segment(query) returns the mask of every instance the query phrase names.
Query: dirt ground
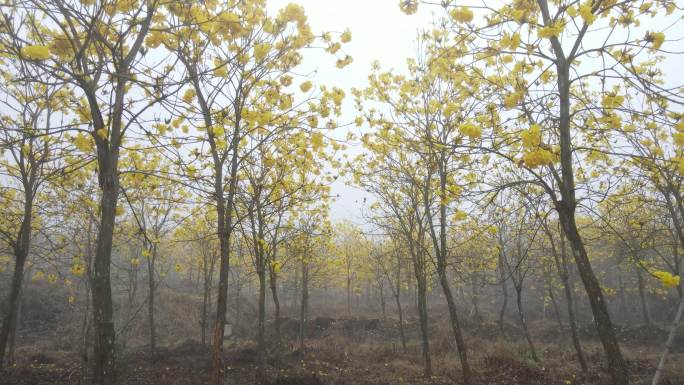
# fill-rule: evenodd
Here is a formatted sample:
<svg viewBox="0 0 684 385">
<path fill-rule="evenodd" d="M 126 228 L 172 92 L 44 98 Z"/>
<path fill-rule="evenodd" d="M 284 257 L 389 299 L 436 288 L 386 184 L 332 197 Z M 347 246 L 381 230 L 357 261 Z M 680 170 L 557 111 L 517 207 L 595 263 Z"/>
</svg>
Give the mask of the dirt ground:
<svg viewBox="0 0 684 385">
<path fill-rule="evenodd" d="M 283 320 L 283 343 L 281 349 L 270 348 L 265 378 L 257 379 L 257 351 L 253 341 L 228 341 L 225 357 L 227 375 L 226 384 L 313 385 L 374 384 L 460 384 L 460 371 L 455 349 L 444 318 L 440 317 L 431 320 L 432 348 L 434 377 L 424 378 L 417 321 L 409 318 L 406 327 L 409 342 L 406 352 L 402 350 L 396 321 L 367 318 L 336 319 L 320 317 L 312 320 L 308 326 L 308 336 L 304 349 L 300 349 L 296 339 L 296 320 Z M 479 384 L 521 385 L 582 384 L 609 385 L 610 381 L 603 365 L 604 359 L 590 324 L 582 328 L 583 343 L 591 369 L 590 378 L 582 378 L 567 333 L 559 334 L 559 326 L 549 321 L 539 321 L 531 325 L 541 362 L 537 363 L 532 360 L 518 328 L 508 324 L 502 332 L 496 324 L 466 325 L 470 357 Z M 133 385 L 197 385 L 209 383 L 211 371 L 210 348 L 196 341 L 188 339 L 158 349 L 154 357 L 144 345 L 120 353 L 119 377 L 122 383 Z M 78 384 L 82 381 L 79 360 L 74 352 L 56 350 L 52 351 L 41 350 L 40 343 L 17 351 L 18 363 L 0 375 L 0 385 Z M 666 332 L 658 327 L 640 327 L 618 329 L 633 384 L 649 384 Z M 675 351 L 669 359 L 663 385 L 684 385 L 684 337 L 680 336 L 675 344 Z"/>
</svg>

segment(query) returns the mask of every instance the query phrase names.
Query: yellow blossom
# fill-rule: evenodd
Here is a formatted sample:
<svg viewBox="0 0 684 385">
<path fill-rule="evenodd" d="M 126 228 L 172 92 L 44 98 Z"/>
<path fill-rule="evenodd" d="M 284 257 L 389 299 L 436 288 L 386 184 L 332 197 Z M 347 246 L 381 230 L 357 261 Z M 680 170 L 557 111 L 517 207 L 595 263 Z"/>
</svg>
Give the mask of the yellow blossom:
<svg viewBox="0 0 684 385">
<path fill-rule="evenodd" d="M 303 92 L 308 92 L 313 86 L 312 82 L 308 80 L 300 84 L 300 90 Z"/>
<path fill-rule="evenodd" d="M 472 21 L 474 17 L 472 10 L 466 7 L 455 7 L 450 13 L 451 18 L 455 20 L 456 22 L 461 23 L 467 23 Z"/>
<path fill-rule="evenodd" d="M 459 131 L 464 135 L 470 138 L 471 139 L 476 139 L 480 137 L 481 135 L 481 129 L 478 127 L 473 123 L 469 121 L 459 126 Z"/>
<path fill-rule="evenodd" d="M 347 43 L 351 41 L 352 37 L 351 32 L 348 28 L 340 37 L 340 41 L 343 43 Z"/>
<path fill-rule="evenodd" d="M 520 135 L 523 143 L 523 147 L 527 148 L 531 148 L 539 146 L 541 142 L 541 132 L 540 128 L 537 124 L 533 124 L 529 130 L 522 131 Z"/>
<path fill-rule="evenodd" d="M 418 1 L 414 0 L 400 0 L 399 2 L 400 10 L 406 14 L 409 15 L 416 13 L 418 8 Z"/>
<path fill-rule="evenodd" d="M 266 43 L 262 43 L 260 44 L 256 44 L 254 48 L 254 57 L 257 62 L 259 62 L 263 60 L 267 55 L 271 49 L 271 48 L 270 44 Z"/>
<path fill-rule="evenodd" d="M 538 37 L 545 38 L 549 39 L 553 37 L 558 37 L 562 32 L 564 28 L 564 23 L 561 21 L 555 21 L 550 24 L 539 29 L 537 32 Z"/>
<path fill-rule="evenodd" d="M 676 288 L 680 283 L 680 277 L 665 271 L 656 271 L 652 274 L 660 280 L 664 288 Z"/>
<path fill-rule="evenodd" d="M 588 4 L 585 3 L 579 7 L 579 13 L 582 18 L 587 25 L 591 25 L 596 19 L 596 15 L 592 13 L 592 7 L 590 3 Z"/>
<path fill-rule="evenodd" d="M 42 61 L 50 58 L 50 52 L 48 46 L 36 45 L 26 46 L 21 48 L 21 55 L 26 58 L 30 60 Z"/>
<path fill-rule="evenodd" d="M 662 45 L 665 39 L 665 34 L 662 32 L 648 32 L 646 36 L 646 41 L 651 43 L 652 44 L 652 48 L 656 50 L 659 49 Z"/>
<path fill-rule="evenodd" d="M 530 168 L 535 168 L 553 163 L 554 159 L 554 155 L 549 151 L 545 149 L 540 148 L 535 150 L 528 152 L 523 155 L 523 161 L 526 166 Z"/>
</svg>

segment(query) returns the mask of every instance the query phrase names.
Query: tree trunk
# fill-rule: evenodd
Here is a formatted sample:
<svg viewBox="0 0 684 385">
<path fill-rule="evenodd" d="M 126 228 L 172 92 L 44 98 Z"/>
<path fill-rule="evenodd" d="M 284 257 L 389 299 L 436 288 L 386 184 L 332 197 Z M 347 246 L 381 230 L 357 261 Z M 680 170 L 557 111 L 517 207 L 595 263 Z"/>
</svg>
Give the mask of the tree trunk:
<svg viewBox="0 0 684 385">
<path fill-rule="evenodd" d="M 23 301 L 21 300 L 22 294 L 20 291 L 20 298 L 15 319 L 15 322 L 11 326 L 10 334 L 9 339 L 8 345 L 7 362 L 7 366 L 11 366 L 15 364 L 15 360 L 16 338 L 21 325 Z"/>
<path fill-rule="evenodd" d="M 400 335 L 403 351 L 405 353 L 407 352 L 406 341 L 403 318 L 403 310 L 401 304 L 401 278 L 402 280 L 401 271 L 401 261 L 399 257 L 397 257 L 396 283 L 396 290 L 393 290 L 393 293 L 397 307 L 398 314 L 399 320 L 399 327 Z"/>
<path fill-rule="evenodd" d="M 238 332 L 240 324 L 241 308 L 241 299 L 242 283 L 238 282 L 236 285 L 236 299 L 235 322 L 235 327 L 233 328 L 233 332 L 236 340 L 240 337 Z"/>
<path fill-rule="evenodd" d="M 535 362 L 540 362 L 530 334 L 527 324 L 522 304 L 522 285 L 516 285 L 516 301 L 519 317 L 525 336 L 527 342 L 529 347 L 532 358 Z"/>
<path fill-rule="evenodd" d="M 302 266 L 302 293 L 300 309 L 299 341 L 300 349 L 304 349 L 304 341 L 306 333 L 306 325 L 308 317 L 308 302 L 309 298 L 308 285 L 308 263 L 305 256 L 302 261 L 301 268 Z"/>
<path fill-rule="evenodd" d="M 351 291 L 352 283 L 352 279 L 349 264 L 347 267 L 347 282 L 346 286 L 347 300 L 347 315 L 351 317 L 351 306 L 352 296 Z"/>
<path fill-rule="evenodd" d="M 424 361 L 424 376 L 429 379 L 432 375 L 432 371 L 431 358 L 429 344 L 428 319 L 427 318 L 427 309 L 426 282 L 417 282 L 418 299 L 418 303 L 421 333 L 422 339 L 422 349 Z"/>
<path fill-rule="evenodd" d="M 201 328 L 201 341 L 202 345 L 206 345 L 206 338 L 208 315 L 208 305 L 209 307 L 208 299 L 209 291 L 210 291 L 208 279 L 208 264 L 206 260 L 205 260 L 203 268 L 203 275 L 204 279 L 203 286 L 203 295 L 202 312 L 200 324 Z"/>
<path fill-rule="evenodd" d="M 407 351 L 406 340 L 404 328 L 403 316 L 403 312 L 401 304 L 400 296 L 396 294 L 395 299 L 395 301 L 397 306 L 399 321 L 399 328 L 402 347 L 405 354 Z"/>
<path fill-rule="evenodd" d="M 3 320 L 2 328 L 0 331 L 0 369 L 4 368 L 4 358 L 8 343 L 10 334 L 16 324 L 20 297 L 21 287 L 24 274 L 24 267 L 26 258 L 26 254 L 22 253 L 21 255 L 16 255 L 14 272 L 13 274 L 8 303 L 8 310 Z"/>
<path fill-rule="evenodd" d="M 626 365 L 623 358 L 599 282 L 593 271 L 585 248 L 575 222 L 574 213 L 561 206 L 559 212 L 563 226 L 563 230 L 570 243 L 578 270 L 586 291 L 594 318 L 594 322 L 604 349 L 613 381 L 617 385 L 625 385 L 629 384 Z"/>
<path fill-rule="evenodd" d="M 95 333 L 94 366 L 94 383 L 100 385 L 113 385 L 115 381 L 115 334 L 113 322 L 113 308 L 110 272 L 111 256 L 119 182 L 115 164 L 108 170 L 101 170 L 101 200 L 100 204 L 101 216 L 101 221 L 98 233 L 97 245 L 93 269 L 92 299 L 93 303 Z"/>
<path fill-rule="evenodd" d="M 148 307 L 148 317 L 150 337 L 150 350 L 152 359 L 155 360 L 156 346 L 156 334 L 154 313 L 155 299 L 155 281 L 154 277 L 155 267 L 155 262 L 157 249 L 156 244 L 152 246 L 151 254 L 148 260 L 148 288 L 149 292 Z"/>
<path fill-rule="evenodd" d="M 621 271 L 617 267 L 617 273 L 618 279 L 620 304 L 622 316 L 621 318 L 626 325 L 630 325 L 630 316 L 628 308 L 625 290 L 625 286 Z"/>
<path fill-rule="evenodd" d="M 473 314 L 475 319 L 477 323 L 482 320 L 479 308 L 479 295 L 477 286 L 476 273 L 471 274 L 471 292 L 472 296 L 471 297 L 473 309 Z"/>
<path fill-rule="evenodd" d="M 468 362 L 467 353 L 467 348 L 462 333 L 455 302 L 446 276 L 446 272 L 442 271 L 440 274 L 440 282 L 445 295 L 448 307 L 452 329 L 456 342 L 460 361 L 463 373 L 464 384 L 470 384 L 472 380 L 472 373 Z"/>
<path fill-rule="evenodd" d="M 665 344 L 665 348 L 662 354 L 656 369 L 651 385 L 658 385 L 661 376 L 664 368 L 664 364 L 667 357 L 673 346 L 676 335 L 676 333 L 684 313 L 684 297 L 680 296 L 680 300 L 677 312 L 674 319 L 668 335 L 668 338 Z M 681 288 L 682 285 L 678 286 Z"/>
<path fill-rule="evenodd" d="M 383 321 L 386 321 L 386 306 L 385 295 L 382 283 L 380 286 L 379 284 L 379 293 L 381 305 L 381 309 L 382 313 Z"/>
<path fill-rule="evenodd" d="M 31 234 L 33 198 L 32 186 L 28 186 L 28 189 L 25 187 L 23 216 L 17 239 L 13 249 L 15 258 L 15 264 L 9 296 L 7 301 L 8 305 L 7 312 L 4 317 L 0 331 L 0 370 L 4 369 L 4 358 L 8 343 L 10 334 L 16 327 L 18 311 L 20 300 L 24 275 L 25 264 L 28 257 Z"/>
<path fill-rule="evenodd" d="M 281 312 L 279 298 L 277 288 L 277 277 L 275 271 L 270 271 L 270 286 L 273 302 L 274 302 L 275 318 L 274 324 L 276 349 L 279 353 L 281 346 Z"/>
<path fill-rule="evenodd" d="M 639 266 L 636 267 L 636 272 L 638 284 L 638 289 L 643 319 L 645 324 L 649 326 L 653 325 L 650 313 L 647 302 L 645 288 L 645 283 L 643 278 L 643 274 Z"/>
<path fill-rule="evenodd" d="M 504 328 L 505 314 L 507 309 L 508 301 L 508 291 L 506 281 L 507 281 L 504 262 L 503 259 L 503 255 L 500 251 L 499 256 L 499 272 L 503 297 L 503 301 L 499 313 L 498 323 L 502 333 L 506 330 Z"/>
<path fill-rule="evenodd" d="M 560 311 L 556 300 L 555 297 L 552 286 L 549 284 L 548 290 L 550 298 L 552 302 L 553 307 L 555 316 L 560 328 L 559 330 L 563 330 L 564 326 L 562 320 Z"/>
<path fill-rule="evenodd" d="M 257 273 L 259 282 L 258 311 L 258 357 L 259 375 L 263 378 L 265 368 L 266 358 L 265 333 L 265 309 L 266 281 L 265 273 L 263 265 L 258 268 Z"/>
</svg>

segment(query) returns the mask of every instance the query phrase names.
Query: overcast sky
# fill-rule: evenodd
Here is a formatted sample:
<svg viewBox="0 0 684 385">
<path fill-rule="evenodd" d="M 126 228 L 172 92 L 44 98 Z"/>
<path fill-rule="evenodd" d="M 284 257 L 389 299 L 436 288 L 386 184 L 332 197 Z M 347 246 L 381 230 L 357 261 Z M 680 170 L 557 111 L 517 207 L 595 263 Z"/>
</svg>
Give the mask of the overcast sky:
<svg viewBox="0 0 684 385">
<path fill-rule="evenodd" d="M 405 68 L 406 58 L 414 56 L 415 50 L 414 40 L 419 29 L 428 28 L 432 18 L 431 11 L 441 11 L 440 7 L 423 7 L 417 14 L 409 16 L 400 11 L 397 0 L 268 0 L 268 7 L 272 13 L 292 2 L 302 5 L 305 9 L 314 34 L 324 31 L 341 32 L 348 28 L 352 31 L 352 41 L 343 46 L 344 53 L 353 56 L 354 62 L 343 69 L 336 69 L 335 59 L 325 52 L 313 50 L 305 53 L 304 68 L 318 71 L 314 78 L 316 83 L 340 87 L 348 94 L 340 123 L 351 122 L 357 116 L 348 90 L 354 87 L 361 88 L 366 85 L 372 62 L 378 60 L 385 69 L 394 68 L 399 70 Z M 332 185 L 332 193 L 339 196 L 331 206 L 331 216 L 333 220 L 348 219 L 358 223 L 362 223 L 361 208 L 363 198 L 368 196 L 364 192 L 345 185 L 344 181 L 339 180 Z M 345 138 L 347 130 L 342 128 L 334 135 L 338 138 Z M 359 149 L 350 148 L 350 154 L 358 153 Z"/>
</svg>

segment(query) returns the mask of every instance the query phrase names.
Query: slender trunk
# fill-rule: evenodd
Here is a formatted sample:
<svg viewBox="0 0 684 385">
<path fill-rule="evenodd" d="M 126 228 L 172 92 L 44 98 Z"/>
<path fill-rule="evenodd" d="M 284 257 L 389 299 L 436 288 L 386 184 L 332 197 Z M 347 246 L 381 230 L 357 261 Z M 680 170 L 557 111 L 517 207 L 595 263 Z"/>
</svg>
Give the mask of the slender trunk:
<svg viewBox="0 0 684 385">
<path fill-rule="evenodd" d="M 0 371 L 4 366 L 4 356 L 7 349 L 10 333 L 16 326 L 21 291 L 24 275 L 25 265 L 28 255 L 30 244 L 33 202 L 31 186 L 25 186 L 24 207 L 22 222 L 14 248 L 15 263 L 10 290 L 9 296 L 7 301 L 8 305 L 7 312 L 4 317 L 0 331 Z"/>
<path fill-rule="evenodd" d="M 275 337 L 276 347 L 279 352 L 281 345 L 281 314 L 280 303 L 277 288 L 277 277 L 275 272 L 271 272 L 270 279 L 270 287 L 275 310 L 275 321 L 274 325 L 275 329 Z"/>
<path fill-rule="evenodd" d="M 532 358 L 535 362 L 540 362 L 530 334 L 527 324 L 522 304 L 522 285 L 516 285 L 515 289 L 516 293 L 516 301 L 519 317 L 525 336 L 527 342 L 529 347 Z"/>
<path fill-rule="evenodd" d="M 83 314 L 83 318 L 81 328 L 81 344 L 80 349 L 81 367 L 82 371 L 81 376 L 81 383 L 84 384 L 89 383 L 87 382 L 88 374 L 88 363 L 89 359 L 88 354 L 88 349 L 90 345 L 89 340 L 90 331 L 91 327 L 89 317 L 91 300 L 89 295 L 87 295 L 86 300 L 86 308 Z"/>
<path fill-rule="evenodd" d="M 352 280 L 349 263 L 348 265 L 347 263 L 347 282 L 346 286 L 347 300 L 347 315 L 351 317 L 351 300 L 352 296 L 351 294 Z"/>
<path fill-rule="evenodd" d="M 19 303 L 17 309 L 17 313 L 15 318 L 15 322 L 11 326 L 11 327 L 8 345 L 7 362 L 7 366 L 12 366 L 15 362 L 15 358 L 16 338 L 21 325 L 22 313 L 23 302 L 21 299 L 23 290 L 21 290 Z"/>
<path fill-rule="evenodd" d="M 422 340 L 422 350 L 424 361 L 424 376 L 429 379 L 432 375 L 432 371 L 431 358 L 429 344 L 428 319 L 427 318 L 427 307 L 426 284 L 423 278 L 423 282 L 417 282 L 419 316 Z"/>
<path fill-rule="evenodd" d="M 233 332 L 236 340 L 238 339 L 240 335 L 236 332 L 239 330 L 240 323 L 241 309 L 241 293 L 242 285 L 239 281 L 236 285 L 236 294 L 235 327 L 233 328 Z"/>
<path fill-rule="evenodd" d="M 238 107 L 240 103 L 235 102 L 235 119 L 230 148 L 231 153 L 229 174 L 225 176 L 229 178 L 227 199 L 224 195 L 224 183 L 223 168 L 224 162 L 220 161 L 216 148 L 216 143 L 211 139 L 212 153 L 215 174 L 214 179 L 214 197 L 217 207 L 217 234 L 219 238 L 219 275 L 216 318 L 214 325 L 212 358 L 215 384 L 222 385 L 225 372 L 225 366 L 223 360 L 224 338 L 228 297 L 228 282 L 230 267 L 230 258 L 231 236 L 233 228 L 233 209 L 237 186 L 237 174 L 239 161 L 238 154 L 241 114 Z M 197 74 L 193 72 L 192 76 L 198 99 L 201 105 L 206 127 L 212 127 L 213 123 L 211 118 L 212 114 L 207 105 L 197 79 Z"/>
<path fill-rule="evenodd" d="M 386 321 L 386 307 L 385 296 L 383 288 L 383 285 L 380 285 L 379 288 L 379 294 L 380 298 L 381 306 L 383 321 Z"/>
<path fill-rule="evenodd" d="M 203 297 L 202 312 L 200 324 L 201 328 L 201 341 L 202 345 L 206 345 L 207 319 L 208 321 L 208 305 L 209 307 L 208 299 L 209 291 L 210 291 L 208 279 L 208 264 L 206 260 L 205 260 L 203 268 L 204 272 L 203 277 L 204 277 L 203 288 Z"/>
<path fill-rule="evenodd" d="M 473 309 L 473 314 L 476 321 L 477 322 L 481 321 L 481 316 L 479 308 L 479 297 L 476 273 L 471 274 L 471 294 L 472 294 L 471 298 Z"/>
<path fill-rule="evenodd" d="M 562 229 L 559 229 L 560 237 L 560 242 L 559 246 L 560 250 L 560 260 L 558 260 L 558 254 L 555 250 L 555 245 L 554 248 L 554 258 L 556 262 L 557 269 L 562 282 L 567 305 L 568 319 L 573 343 L 582 372 L 586 376 L 589 371 L 588 367 L 579 338 L 575 310 L 576 312 L 576 306 L 573 295 L 567 261 L 567 251 L 565 241 L 565 236 Z"/>
<path fill-rule="evenodd" d="M 403 351 L 405 354 L 407 351 L 406 340 L 404 328 L 403 315 L 403 311 L 401 303 L 401 292 L 401 261 L 398 257 L 397 260 L 396 283 L 396 289 L 393 293 L 397 307 L 399 319 L 399 327 L 400 335 Z"/>
<path fill-rule="evenodd" d="M 499 273 L 500 283 L 502 291 L 503 301 L 499 313 L 498 323 L 503 334 L 504 330 L 504 322 L 505 314 L 507 309 L 508 301 L 508 292 L 506 275 L 504 262 L 503 259 L 504 257 L 502 251 L 499 254 Z"/>
<path fill-rule="evenodd" d="M 560 311 L 551 285 L 549 285 L 548 289 L 549 295 L 553 305 L 554 311 L 555 316 L 560 328 L 559 330 L 563 330 L 564 326 L 562 320 Z"/>
<path fill-rule="evenodd" d="M 306 331 L 306 326 L 308 315 L 308 301 L 309 297 L 308 288 L 308 263 L 305 256 L 302 261 L 301 267 L 302 277 L 302 292 L 300 310 L 299 340 L 300 349 L 304 349 L 304 342 Z"/>
<path fill-rule="evenodd" d="M 638 289 L 639 295 L 642 314 L 644 322 L 648 326 L 652 325 L 652 321 L 650 313 L 647 302 L 645 288 L 645 283 L 643 278 L 643 274 L 640 267 L 636 266 L 636 272 L 638 284 Z"/>
<path fill-rule="evenodd" d="M 445 295 L 448 307 L 452 329 L 456 342 L 460 361 L 463 373 L 464 384 L 470 384 L 472 380 L 472 373 L 468 361 L 466 344 L 462 333 L 455 302 L 446 276 L 446 272 L 444 271 L 440 273 L 440 282 Z"/>
<path fill-rule="evenodd" d="M 624 281 L 622 277 L 622 274 L 619 268 L 617 268 L 618 282 L 619 288 L 618 288 L 621 308 L 622 318 L 623 322 L 627 325 L 631 324 L 630 323 L 630 315 L 628 309 Z"/>
<path fill-rule="evenodd" d="M 16 324 L 20 299 L 21 286 L 24 274 L 24 268 L 26 257 L 25 253 L 20 256 L 16 256 L 15 265 L 10 291 L 8 303 L 8 310 L 3 320 L 2 327 L 0 331 L 0 369 L 4 368 L 4 356 L 7 349 L 10 334 Z"/>
<path fill-rule="evenodd" d="M 407 351 L 406 340 L 404 328 L 403 316 L 403 312 L 399 295 L 395 295 L 395 301 L 397 306 L 399 321 L 399 328 L 402 347 L 405 354 Z"/>
<path fill-rule="evenodd" d="M 148 308 L 148 316 L 150 339 L 150 346 L 151 356 L 153 360 L 155 359 L 156 345 L 156 333 L 154 313 L 155 299 L 155 281 L 154 277 L 155 267 L 155 262 L 157 249 L 156 244 L 152 246 L 151 254 L 148 260 L 148 287 L 149 291 Z"/>
<path fill-rule="evenodd" d="M 657 366 L 656 371 L 652 380 L 651 385 L 657 385 L 660 381 L 664 367 L 665 361 L 673 346 L 676 335 L 676 333 L 684 313 L 684 297 L 680 296 L 680 300 L 677 312 L 674 319 L 669 332 L 667 340 L 665 344 L 665 348 L 662 353 L 661 357 Z M 679 287 L 681 288 L 681 284 Z"/>
<path fill-rule="evenodd" d="M 258 357 L 259 375 L 263 377 L 264 373 L 266 360 L 265 331 L 265 306 L 266 284 L 266 279 L 263 264 L 257 272 L 259 283 L 258 312 Z"/>
</svg>

